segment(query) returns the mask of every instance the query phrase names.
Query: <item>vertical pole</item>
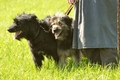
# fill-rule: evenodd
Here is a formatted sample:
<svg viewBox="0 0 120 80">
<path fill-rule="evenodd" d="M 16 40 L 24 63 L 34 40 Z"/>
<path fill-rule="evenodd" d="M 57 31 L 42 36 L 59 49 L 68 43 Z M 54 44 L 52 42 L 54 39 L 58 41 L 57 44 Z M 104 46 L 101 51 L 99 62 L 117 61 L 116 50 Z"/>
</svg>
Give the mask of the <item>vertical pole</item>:
<svg viewBox="0 0 120 80">
<path fill-rule="evenodd" d="M 120 0 L 118 0 L 117 13 L 117 27 L 118 37 L 117 35 L 118 41 L 117 39 L 118 45 L 118 49 L 119 59 L 120 57 Z"/>
</svg>

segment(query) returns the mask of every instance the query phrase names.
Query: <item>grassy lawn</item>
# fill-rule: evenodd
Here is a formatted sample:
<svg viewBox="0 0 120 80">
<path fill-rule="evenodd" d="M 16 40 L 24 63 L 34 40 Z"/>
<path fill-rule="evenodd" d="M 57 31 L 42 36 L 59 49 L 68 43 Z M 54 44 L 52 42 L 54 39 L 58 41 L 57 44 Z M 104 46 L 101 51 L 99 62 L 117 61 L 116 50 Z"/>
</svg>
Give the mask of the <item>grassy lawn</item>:
<svg viewBox="0 0 120 80">
<path fill-rule="evenodd" d="M 97 65 L 92 65 L 89 63 L 87 63 L 87 59 L 84 58 L 79 66 L 74 66 L 72 65 L 70 60 L 69 59 L 69 63 L 64 69 L 56 67 L 53 60 L 50 60 L 45 57 L 45 61 L 43 61 L 43 65 L 41 70 L 37 71 L 36 71 L 32 58 L 32 56 L 27 42 L 24 38 L 21 42 L 13 39 L 13 35 L 15 34 L 11 34 L 7 32 L 7 28 L 13 23 L 13 18 L 14 18 L 19 14 L 24 13 L 22 12 L 28 13 L 32 13 L 36 14 L 39 19 L 43 19 L 44 17 L 48 15 L 52 15 L 59 11 L 64 13 L 67 9 L 69 6 L 66 0 L 25 0 L 0 0 L 0 80 L 120 80 L 120 65 L 115 69 L 107 68 L 103 68 L 96 64 Z M 73 17 L 73 9 L 72 12 L 70 14 L 71 17 Z"/>
</svg>

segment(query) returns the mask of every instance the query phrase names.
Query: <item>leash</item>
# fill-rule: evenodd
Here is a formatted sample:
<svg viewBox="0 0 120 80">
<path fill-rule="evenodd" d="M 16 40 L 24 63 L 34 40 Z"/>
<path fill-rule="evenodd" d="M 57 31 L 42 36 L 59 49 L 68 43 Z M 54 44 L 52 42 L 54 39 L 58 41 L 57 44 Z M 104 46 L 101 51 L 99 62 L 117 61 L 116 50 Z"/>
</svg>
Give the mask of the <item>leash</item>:
<svg viewBox="0 0 120 80">
<path fill-rule="evenodd" d="M 69 15 L 69 14 L 71 11 L 73 7 L 72 3 L 64 14 Z"/>
<path fill-rule="evenodd" d="M 80 0 L 74 0 L 74 3 L 69 6 L 69 7 L 64 14 L 69 15 L 69 14 L 71 11 L 74 5 L 75 4 Z"/>
</svg>

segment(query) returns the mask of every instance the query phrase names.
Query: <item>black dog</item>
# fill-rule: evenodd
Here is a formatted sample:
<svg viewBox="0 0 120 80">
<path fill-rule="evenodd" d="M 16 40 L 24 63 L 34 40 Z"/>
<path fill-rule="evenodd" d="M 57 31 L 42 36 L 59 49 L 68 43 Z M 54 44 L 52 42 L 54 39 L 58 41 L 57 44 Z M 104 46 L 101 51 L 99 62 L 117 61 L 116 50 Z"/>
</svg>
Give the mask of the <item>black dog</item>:
<svg viewBox="0 0 120 80">
<path fill-rule="evenodd" d="M 78 50 L 76 49 L 72 49 L 72 45 L 73 33 L 73 24 L 72 26 L 73 22 L 73 19 L 68 16 L 63 14 L 58 13 L 54 15 L 51 20 L 51 24 L 52 32 L 54 35 L 57 42 L 57 49 L 59 56 L 60 60 L 60 64 L 63 66 L 67 61 L 67 57 L 70 56 L 71 56 L 74 62 L 75 63 L 79 63 L 80 59 L 80 54 Z"/>
<path fill-rule="evenodd" d="M 44 20 L 38 20 L 36 16 L 33 14 L 28 14 L 22 13 L 21 15 L 17 16 L 14 20 L 14 22 L 12 26 L 10 27 L 9 27 L 8 31 L 11 33 L 15 33 L 15 39 L 20 40 L 22 38 L 28 39 L 27 40 L 29 43 L 30 48 L 33 55 L 33 59 L 36 66 L 37 67 L 41 67 L 42 65 L 42 60 L 44 60 L 43 53 L 47 55 L 48 56 L 52 56 L 56 63 L 58 63 L 59 59 L 59 57 L 57 53 L 57 48 L 56 41 L 54 37 L 54 36 L 50 30 L 49 32 L 49 28 L 50 28 L 48 23 Z"/>
</svg>

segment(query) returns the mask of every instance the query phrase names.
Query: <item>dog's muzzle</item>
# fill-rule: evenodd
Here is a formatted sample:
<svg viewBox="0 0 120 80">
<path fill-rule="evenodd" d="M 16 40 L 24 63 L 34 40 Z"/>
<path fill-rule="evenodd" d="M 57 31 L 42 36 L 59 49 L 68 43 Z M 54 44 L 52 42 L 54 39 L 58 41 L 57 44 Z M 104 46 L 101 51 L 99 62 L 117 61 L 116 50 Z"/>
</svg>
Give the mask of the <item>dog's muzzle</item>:
<svg viewBox="0 0 120 80">
<path fill-rule="evenodd" d="M 62 32 L 61 26 L 60 28 L 58 25 L 53 25 L 52 28 L 52 32 L 54 35 L 56 40 L 57 38 L 58 40 L 58 38 Z"/>
<path fill-rule="evenodd" d="M 12 33 L 17 31 L 16 26 L 18 25 L 14 24 L 8 28 L 8 32 Z"/>
<path fill-rule="evenodd" d="M 59 28 L 58 25 L 53 25 L 52 28 L 52 33 L 54 34 L 55 33 L 59 33 L 61 30 L 60 26 Z"/>
</svg>

